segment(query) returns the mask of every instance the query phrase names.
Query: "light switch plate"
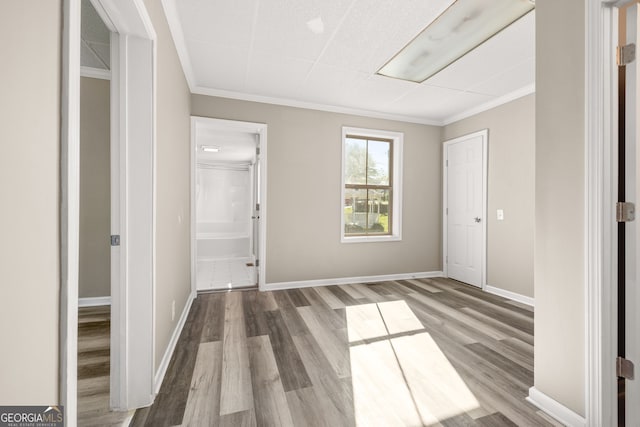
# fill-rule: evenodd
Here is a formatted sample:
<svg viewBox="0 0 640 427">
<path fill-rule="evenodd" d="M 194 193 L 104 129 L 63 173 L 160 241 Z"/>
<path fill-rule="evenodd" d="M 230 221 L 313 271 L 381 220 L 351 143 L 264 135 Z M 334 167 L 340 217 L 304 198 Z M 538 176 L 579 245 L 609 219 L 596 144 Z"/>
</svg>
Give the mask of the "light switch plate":
<svg viewBox="0 0 640 427">
<path fill-rule="evenodd" d="M 504 211 L 502 209 L 498 209 L 497 212 L 497 220 L 501 221 L 504 220 Z"/>
</svg>

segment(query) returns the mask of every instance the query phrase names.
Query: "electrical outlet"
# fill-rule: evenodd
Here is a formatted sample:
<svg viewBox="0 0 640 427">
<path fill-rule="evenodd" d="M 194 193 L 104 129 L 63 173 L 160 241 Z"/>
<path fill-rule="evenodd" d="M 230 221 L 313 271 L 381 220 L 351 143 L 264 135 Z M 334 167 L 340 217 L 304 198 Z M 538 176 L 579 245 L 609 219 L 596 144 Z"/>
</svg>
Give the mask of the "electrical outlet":
<svg viewBox="0 0 640 427">
<path fill-rule="evenodd" d="M 497 220 L 501 221 L 504 220 L 504 211 L 502 209 L 498 209 L 497 212 Z"/>
<path fill-rule="evenodd" d="M 175 319 L 175 300 L 172 301 L 171 314 L 171 318 L 173 322 Z"/>
</svg>

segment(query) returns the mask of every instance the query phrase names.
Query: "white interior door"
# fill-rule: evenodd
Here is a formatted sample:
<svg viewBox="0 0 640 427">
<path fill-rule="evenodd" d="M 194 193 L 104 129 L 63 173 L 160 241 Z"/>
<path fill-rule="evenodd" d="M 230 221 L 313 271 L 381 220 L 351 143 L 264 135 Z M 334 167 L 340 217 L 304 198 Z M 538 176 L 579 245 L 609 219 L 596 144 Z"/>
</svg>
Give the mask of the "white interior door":
<svg viewBox="0 0 640 427">
<path fill-rule="evenodd" d="M 640 262 L 640 229 L 635 221 L 625 222 L 625 348 L 624 357 L 635 363 L 637 372 L 640 365 L 640 340 L 639 333 L 640 315 L 638 311 L 640 304 L 640 293 L 637 288 L 640 281 L 640 270 L 638 266 Z M 638 206 L 638 192 L 640 188 L 640 151 L 638 147 L 639 134 L 637 124 L 640 118 L 639 96 L 640 82 L 640 68 L 636 59 L 626 66 L 625 149 L 625 201 L 634 203 Z M 626 425 L 637 425 L 640 419 L 640 379 L 625 380 L 625 413 Z M 638 47 L 640 41 L 638 35 L 638 17 L 639 9 L 637 4 L 633 4 L 627 10 L 627 43 L 633 43 Z"/>
<path fill-rule="evenodd" d="M 486 204 L 485 200 L 486 190 L 486 155 L 487 131 L 486 130 L 444 142 L 445 198 L 445 271 L 448 277 L 479 287 L 484 286 L 485 256 L 485 220 Z"/>
</svg>

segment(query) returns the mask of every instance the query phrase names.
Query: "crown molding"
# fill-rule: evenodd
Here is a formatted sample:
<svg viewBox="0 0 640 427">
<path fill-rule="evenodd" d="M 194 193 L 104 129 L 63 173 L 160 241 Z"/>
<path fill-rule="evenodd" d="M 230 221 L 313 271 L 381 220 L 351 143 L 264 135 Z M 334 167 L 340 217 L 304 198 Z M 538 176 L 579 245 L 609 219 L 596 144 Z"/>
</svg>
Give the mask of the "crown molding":
<svg viewBox="0 0 640 427">
<path fill-rule="evenodd" d="M 254 102 L 298 108 L 361 116 L 382 119 L 404 122 L 436 126 L 443 126 L 442 121 L 432 120 L 427 118 L 380 112 L 362 109 L 302 101 L 284 98 L 264 96 L 209 88 L 205 87 L 197 86 L 192 91 L 193 94 L 203 95 L 226 98 Z"/>
<path fill-rule="evenodd" d="M 457 114 L 450 116 L 443 120 L 443 125 L 445 126 L 450 124 L 486 111 L 528 95 L 535 93 L 535 83 L 531 84 L 502 96 Z"/>
</svg>

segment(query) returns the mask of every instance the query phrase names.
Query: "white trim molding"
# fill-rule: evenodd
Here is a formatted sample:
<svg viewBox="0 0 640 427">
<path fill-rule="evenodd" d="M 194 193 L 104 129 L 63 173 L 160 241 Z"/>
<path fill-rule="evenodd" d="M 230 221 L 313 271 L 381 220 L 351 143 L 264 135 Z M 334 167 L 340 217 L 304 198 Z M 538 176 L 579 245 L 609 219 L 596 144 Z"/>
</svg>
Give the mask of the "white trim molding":
<svg viewBox="0 0 640 427">
<path fill-rule="evenodd" d="M 342 149 L 341 164 L 341 186 L 340 199 L 338 204 L 340 219 L 340 243 L 364 243 L 402 241 L 402 217 L 403 195 L 403 150 L 404 132 L 377 130 L 343 126 L 342 131 L 341 145 Z M 345 175 L 347 166 L 346 163 L 346 152 L 345 148 L 347 139 L 350 135 L 355 137 L 364 138 L 380 138 L 392 141 L 391 150 L 392 173 L 391 182 L 392 195 L 391 205 L 389 209 L 391 213 L 391 234 L 385 235 L 350 236 L 345 234 L 345 225 L 344 203 L 346 196 L 346 188 Z"/>
<path fill-rule="evenodd" d="M 189 296 L 184 308 L 172 335 L 168 345 L 157 370 L 154 377 L 154 395 L 157 395 L 159 391 L 165 376 L 176 346 L 185 324 L 193 302 L 196 298 L 196 294 L 192 292 Z"/>
<path fill-rule="evenodd" d="M 535 302 L 534 298 L 523 295 L 513 292 L 492 286 L 486 285 L 484 289 L 486 292 L 512 300 L 533 307 L 535 306 Z"/>
<path fill-rule="evenodd" d="M 93 307 L 100 306 L 111 305 L 111 296 L 104 296 L 102 297 L 87 297 L 78 299 L 78 307 Z"/>
<path fill-rule="evenodd" d="M 617 288 L 611 285 L 617 283 L 617 225 L 613 216 L 617 192 L 617 94 L 618 86 L 615 59 L 615 46 L 617 42 L 617 10 L 610 1 L 588 0 L 586 4 L 585 23 L 585 136 L 585 261 L 585 410 L 586 426 L 617 425 L 617 382 L 614 370 L 617 347 Z"/>
<path fill-rule="evenodd" d="M 196 269 L 198 257 L 196 239 L 196 226 L 197 222 L 195 189 L 196 175 L 196 165 L 197 157 L 196 152 L 199 129 L 219 131 L 236 131 L 252 133 L 259 135 L 259 166 L 260 174 L 259 181 L 260 207 L 258 241 L 258 257 L 259 261 L 258 274 L 258 286 L 260 290 L 265 290 L 266 267 L 267 263 L 267 207 L 268 196 L 267 192 L 268 142 L 268 125 L 264 123 L 250 122 L 212 118 L 192 115 L 191 120 L 190 190 L 191 198 L 191 225 L 190 229 L 191 245 L 191 284 L 192 292 L 197 293 L 197 280 Z"/>
<path fill-rule="evenodd" d="M 65 0 L 63 4 L 62 17 L 63 26 L 62 43 L 61 120 L 60 145 L 60 303 L 59 314 L 60 318 L 59 333 L 59 399 L 67 414 L 66 425 L 72 427 L 77 426 L 77 349 L 78 303 L 79 247 L 79 206 L 80 194 L 79 190 L 80 148 L 80 36 L 81 7 L 80 0 Z"/>
<path fill-rule="evenodd" d="M 564 424 L 570 427 L 583 427 L 587 426 L 586 420 L 582 417 L 565 406 L 533 387 L 529 388 L 529 395 L 526 400 L 554 418 Z"/>
<path fill-rule="evenodd" d="M 389 281 L 428 278 L 436 278 L 443 277 L 443 271 L 433 271 L 429 272 L 403 273 L 384 275 L 335 278 L 298 281 L 267 283 L 262 290 L 267 291 L 312 287 L 336 285 L 361 284 Z"/>
<path fill-rule="evenodd" d="M 111 71 L 109 70 L 96 68 L 92 67 L 82 66 L 80 68 L 80 76 L 83 77 L 99 79 L 106 80 L 111 80 Z"/>
</svg>

